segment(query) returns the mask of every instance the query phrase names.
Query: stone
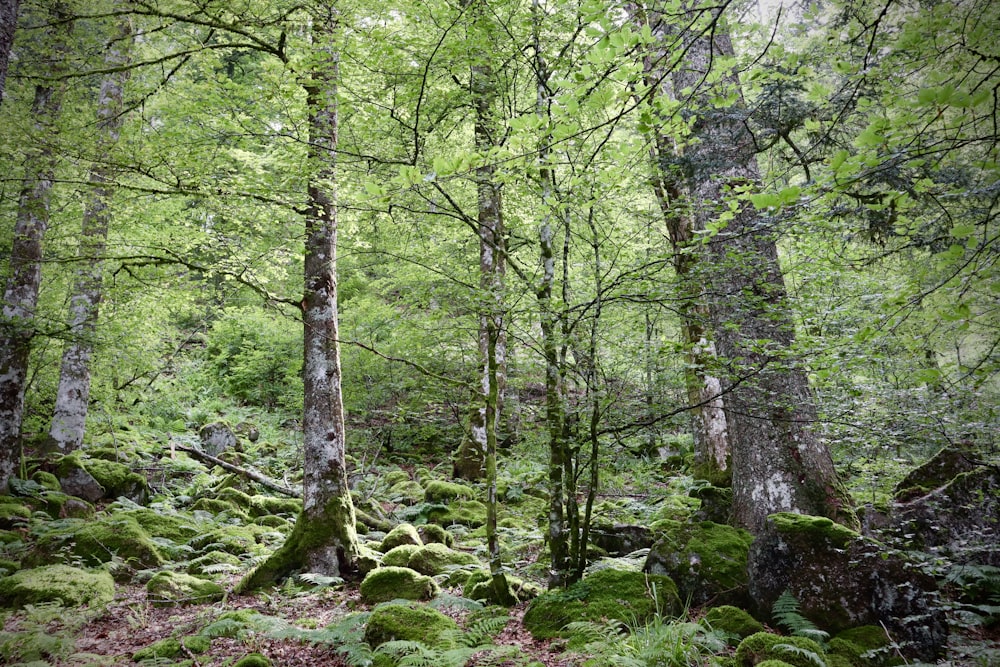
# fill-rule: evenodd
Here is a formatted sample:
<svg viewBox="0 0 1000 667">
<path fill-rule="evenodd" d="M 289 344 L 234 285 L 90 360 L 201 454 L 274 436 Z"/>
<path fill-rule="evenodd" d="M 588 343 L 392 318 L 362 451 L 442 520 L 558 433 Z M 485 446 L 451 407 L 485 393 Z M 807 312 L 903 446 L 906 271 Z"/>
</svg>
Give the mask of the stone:
<svg viewBox="0 0 1000 667">
<path fill-rule="evenodd" d="M 365 577 L 360 586 L 361 599 L 367 604 L 375 604 L 396 599 L 427 600 L 440 593 L 440 588 L 432 578 L 405 567 L 377 567 Z"/>
<path fill-rule="evenodd" d="M 741 640 L 753 634 L 764 631 L 764 626 L 746 611 L 738 607 L 727 605 L 709 608 L 701 622 L 712 631 L 721 631 L 727 635 Z"/>
<path fill-rule="evenodd" d="M 147 479 L 142 475 L 133 472 L 129 466 L 125 464 L 101 459 L 88 459 L 83 463 L 84 467 L 105 490 L 104 497 L 116 498 L 121 496 L 141 505 L 147 501 L 149 492 Z M 65 482 L 63 484 L 65 491 Z M 70 495 L 79 495 L 74 493 Z"/>
<path fill-rule="evenodd" d="M 814 641 L 805 637 L 793 636 L 782 636 L 765 632 L 758 632 L 744 639 L 737 648 L 734 658 L 735 664 L 739 667 L 753 667 L 769 661 L 778 661 L 786 663 L 793 667 L 816 667 L 817 663 L 813 656 L 824 662 L 824 650 Z M 797 650 L 786 649 L 785 646 L 790 646 Z M 813 655 L 803 655 L 804 651 Z"/>
<path fill-rule="evenodd" d="M 463 484 L 439 480 L 432 480 L 426 483 L 424 495 L 426 502 L 447 502 L 459 499 L 474 499 L 476 494 L 474 489 Z"/>
<path fill-rule="evenodd" d="M 945 485 L 960 474 L 972 471 L 976 468 L 975 458 L 968 449 L 961 447 L 945 447 L 940 450 L 926 462 L 910 471 L 895 487 L 893 495 L 896 500 L 902 502 L 913 499 Z"/>
<path fill-rule="evenodd" d="M 433 508 L 428 513 L 428 520 L 443 526 L 460 525 L 475 528 L 485 524 L 486 516 L 486 505 L 476 500 L 458 500 L 451 503 L 445 508 Z"/>
<path fill-rule="evenodd" d="M 444 573 L 450 569 L 454 569 L 469 565 L 479 565 L 478 559 L 472 554 L 453 550 L 441 543 L 431 543 L 421 547 L 410 556 L 407 567 L 426 575 L 432 576 Z"/>
<path fill-rule="evenodd" d="M 453 546 L 454 540 L 454 536 L 438 524 L 424 524 L 417 528 L 419 536 L 424 544 L 427 544 L 435 542 L 444 544 L 449 547 Z"/>
<path fill-rule="evenodd" d="M 657 523 L 662 533 L 650 551 L 643 568 L 647 572 L 668 576 L 676 583 L 680 596 L 697 606 L 708 603 L 727 604 L 744 607 L 749 605 L 747 571 L 747 559 L 752 537 L 747 531 L 707 521 L 692 523 L 665 520 Z"/>
<path fill-rule="evenodd" d="M 638 550 L 651 547 L 654 542 L 653 530 L 645 526 L 628 524 L 596 524 L 591 528 L 590 539 L 592 544 L 611 556 L 616 557 L 625 556 Z"/>
<path fill-rule="evenodd" d="M 447 634 L 459 632 L 459 627 L 456 622 L 439 611 L 415 603 L 386 605 L 375 609 L 371 614 L 366 625 L 364 639 L 371 647 L 375 648 L 389 641 L 418 641 L 433 648 Z"/>
<path fill-rule="evenodd" d="M 199 436 L 203 451 L 209 455 L 217 457 L 224 452 L 236 448 L 238 442 L 237 437 L 232 428 L 226 422 L 212 422 L 203 426 L 199 431 Z"/>
<path fill-rule="evenodd" d="M 948 628 L 944 612 L 938 598 L 936 582 L 901 555 L 826 518 L 787 513 L 769 515 L 764 529 L 751 545 L 748 562 L 750 596 L 757 605 L 755 617 L 768 618 L 774 602 L 786 590 L 798 601 L 800 613 L 821 629 L 833 634 L 852 627 L 884 624 L 899 643 L 904 656 L 930 662 L 940 656 L 946 645 Z"/>
<path fill-rule="evenodd" d="M 214 582 L 187 574 L 170 571 L 160 571 L 146 583 L 147 597 L 154 606 L 162 607 L 189 604 L 202 604 L 220 601 L 224 596 L 225 590 Z"/>
<path fill-rule="evenodd" d="M 412 544 L 402 544 L 385 552 L 381 560 L 382 566 L 406 567 L 412 555 L 422 547 Z"/>
<path fill-rule="evenodd" d="M 48 602 L 57 602 L 68 607 L 105 604 L 111 602 L 114 596 L 114 581 L 109 573 L 98 570 L 89 570 L 63 565 L 49 565 L 36 568 L 20 570 L 9 576 L 0 578 L 0 601 L 4 606 L 20 608 L 27 604 L 36 604 Z"/>
<path fill-rule="evenodd" d="M 398 546 L 407 544 L 420 547 L 423 543 L 417 530 L 414 526 L 408 523 L 403 523 L 392 528 L 379 545 L 379 550 L 385 553 Z"/>
<path fill-rule="evenodd" d="M 105 496 L 105 490 L 92 474 L 85 469 L 78 456 L 74 455 L 69 455 L 62 458 L 57 465 L 56 475 L 63 491 L 69 495 L 78 497 L 91 503 L 95 502 Z"/>
</svg>

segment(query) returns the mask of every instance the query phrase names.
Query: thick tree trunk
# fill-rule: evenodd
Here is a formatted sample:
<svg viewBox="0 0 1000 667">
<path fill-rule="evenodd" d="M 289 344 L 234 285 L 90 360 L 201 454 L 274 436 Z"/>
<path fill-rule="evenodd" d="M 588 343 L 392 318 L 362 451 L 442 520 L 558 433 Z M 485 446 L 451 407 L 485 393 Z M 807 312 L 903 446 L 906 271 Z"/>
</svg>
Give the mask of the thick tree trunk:
<svg viewBox="0 0 1000 667">
<path fill-rule="evenodd" d="M 317 50 L 312 78 L 306 85 L 310 133 L 310 156 L 316 169 L 308 188 L 309 203 L 306 215 L 305 292 L 303 303 L 304 329 L 304 413 L 303 417 L 304 453 L 303 510 L 286 542 L 271 558 L 241 582 L 238 590 L 245 591 L 273 582 L 298 570 L 348 578 L 356 575 L 359 548 L 355 527 L 355 513 L 350 494 L 345 457 L 345 425 L 342 395 L 337 299 L 336 253 L 338 224 L 336 203 L 335 166 L 338 137 L 337 89 L 339 70 L 339 54 L 335 45 L 339 29 L 337 8 L 328 7 L 327 14 L 313 17 L 313 40 Z"/>
<path fill-rule="evenodd" d="M 0 0 L 0 104 L 4 100 L 5 85 L 9 64 L 9 60 L 17 25 L 17 18 L 20 0 Z"/>
<path fill-rule="evenodd" d="M 124 86 L 129 76 L 128 69 L 108 74 L 100 86 L 97 113 L 97 156 L 90 174 L 91 198 L 84 211 L 78 257 L 81 267 L 77 273 L 69 306 L 70 320 L 70 335 L 63 352 L 57 396 L 49 435 L 58 451 L 67 453 L 80 447 L 84 435 L 90 392 L 90 363 L 103 283 L 103 261 L 110 218 L 110 204 L 113 192 L 112 183 L 114 176 L 108 154 L 118 140 L 122 124 Z M 115 36 L 105 50 L 105 66 L 109 69 L 119 68 L 128 63 L 132 30 L 130 22 L 126 16 L 120 22 Z"/>
<path fill-rule="evenodd" d="M 49 208 L 56 161 L 55 147 L 48 143 L 41 143 L 26 158 L 24 179 L 21 189 L 11 251 L 9 277 L 5 287 L 0 318 L 0 493 L 7 491 L 9 479 L 15 475 L 20 459 L 21 433 L 29 354 L 34 332 L 34 319 L 41 279 L 42 243 L 49 221 Z M 37 136 L 47 142 L 55 134 L 55 124 L 61 109 L 63 85 L 45 83 L 36 86 L 32 110 Z M 65 67 L 65 50 L 69 24 L 64 22 L 46 34 L 46 42 L 53 49 L 52 64 L 57 73 Z M 52 17 L 64 17 L 61 4 L 52 10 Z"/>
<path fill-rule="evenodd" d="M 700 263 L 696 271 L 708 287 L 712 322 L 720 355 L 728 365 L 728 375 L 724 378 L 725 406 L 733 458 L 734 523 L 755 533 L 761 531 L 768 513 L 791 511 L 824 516 L 848 524 L 856 521 L 825 444 L 809 429 L 817 415 L 805 373 L 789 353 L 795 333 L 777 253 L 776 238 L 768 220 L 745 201 L 708 245 L 712 264 Z M 681 159 L 695 224 L 708 230 L 742 188 L 759 189 L 760 181 L 752 136 L 744 120 L 744 106 L 738 78 L 731 72 L 711 84 L 705 81 L 711 67 L 733 55 L 733 47 L 717 5 L 700 10 L 689 6 L 685 22 L 690 24 L 680 36 L 683 57 L 672 73 L 672 88 L 696 117 L 692 140 L 687 142 Z M 715 101 L 728 97 L 736 101 L 729 107 L 717 107 Z M 650 19 L 655 23 L 664 17 L 651 12 Z"/>
</svg>

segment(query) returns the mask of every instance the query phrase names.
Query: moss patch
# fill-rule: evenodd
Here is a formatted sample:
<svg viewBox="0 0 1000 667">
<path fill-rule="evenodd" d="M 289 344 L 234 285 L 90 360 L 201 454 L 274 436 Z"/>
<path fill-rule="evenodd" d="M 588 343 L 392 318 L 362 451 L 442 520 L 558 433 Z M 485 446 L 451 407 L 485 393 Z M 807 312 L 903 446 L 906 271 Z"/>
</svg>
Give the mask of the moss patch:
<svg viewBox="0 0 1000 667">
<path fill-rule="evenodd" d="M 815 667 L 816 662 L 809 657 L 793 650 L 783 648 L 782 645 L 789 645 L 803 651 L 810 652 L 822 658 L 824 653 L 821 647 L 814 641 L 805 637 L 793 636 L 781 636 L 765 632 L 759 632 L 749 636 L 742 641 L 737 648 L 735 656 L 735 661 L 738 667 L 752 667 L 766 660 L 782 660 L 795 667 Z"/>
<path fill-rule="evenodd" d="M 271 667 L 272 665 L 271 661 L 260 653 L 251 653 L 244 656 L 234 663 L 233 667 Z"/>
<path fill-rule="evenodd" d="M 138 662 L 160 659 L 168 659 L 180 656 L 183 651 L 180 641 L 174 638 L 168 638 L 156 642 L 134 653 L 132 657 L 133 661 Z"/>
<path fill-rule="evenodd" d="M 542 594 L 530 604 L 522 622 L 535 638 L 544 639 L 561 636 L 564 627 L 570 622 L 588 620 L 617 619 L 632 623 L 642 623 L 658 613 L 668 616 L 678 614 L 682 606 L 674 582 L 666 576 L 610 569 L 605 569 L 594 573 L 564 590 L 555 590 Z"/>
<path fill-rule="evenodd" d="M 205 572 L 205 569 L 217 565 L 224 565 L 236 568 L 240 567 L 242 562 L 237 556 L 221 551 L 211 551 L 190 561 L 187 568 L 187 572 L 192 575 L 199 575 L 212 574 L 209 572 Z"/>
<path fill-rule="evenodd" d="M 424 488 L 417 482 L 407 479 L 392 485 L 387 492 L 387 496 L 390 501 L 396 502 L 407 505 L 412 505 L 421 502 L 424 498 Z"/>
<path fill-rule="evenodd" d="M 378 607 L 372 613 L 366 626 L 364 638 L 367 643 L 374 648 L 388 641 L 399 640 L 417 641 L 432 646 L 441 641 L 443 635 L 459 631 L 457 623 L 447 616 L 436 610 L 414 603 L 407 604 L 394 604 Z"/>
<path fill-rule="evenodd" d="M 859 537 L 858 533 L 825 517 L 813 516 L 787 512 L 771 514 L 768 518 L 773 524 L 779 533 L 802 535 L 813 541 L 825 540 L 834 547 L 843 548 L 851 541 Z"/>
<path fill-rule="evenodd" d="M 480 562 L 474 555 L 453 550 L 440 543 L 432 543 L 421 547 L 412 554 L 407 564 L 408 567 L 422 574 L 433 576 L 464 565 L 475 565 Z"/>
<path fill-rule="evenodd" d="M 71 538 L 74 544 L 73 552 L 88 564 L 95 565 L 108 562 L 116 555 L 132 567 L 149 569 L 161 567 L 165 563 L 166 559 L 149 534 L 132 516 L 125 515 L 117 516 L 113 515 L 99 518 L 80 527 Z"/>
<path fill-rule="evenodd" d="M 416 528 L 407 522 L 396 526 L 384 537 L 379 546 L 379 550 L 385 553 L 396 547 L 404 544 L 409 545 L 421 546 L 423 543 Z"/>
<path fill-rule="evenodd" d="M 255 495 L 250 497 L 249 506 L 252 516 L 282 515 L 297 516 L 302 510 L 302 500 L 296 498 L 284 497 L 279 497 L 264 495 Z"/>
<path fill-rule="evenodd" d="M 479 527 L 485 523 L 486 513 L 486 506 L 481 502 L 474 500 L 459 500 L 450 504 L 445 508 L 433 508 L 428 513 L 428 520 L 441 526 L 460 525 L 471 527 Z"/>
<path fill-rule="evenodd" d="M 102 571 L 93 571 L 62 565 L 52 565 L 31 569 L 21 570 L 0 580 L 0 599 L 6 606 L 21 607 L 26 604 L 33 604 L 57 601 L 66 606 L 79 606 L 87 604 L 102 604 L 111 602 L 114 596 L 114 583 L 109 573 Z"/>
<path fill-rule="evenodd" d="M 14 527 L 20 523 L 31 518 L 31 510 L 25 505 L 19 502 L 4 499 L 0 501 L 0 529 L 8 530 Z"/>
<path fill-rule="evenodd" d="M 222 599 L 225 591 L 216 583 L 190 575 L 169 571 L 161 571 L 148 581 L 146 586 L 148 599 L 156 606 L 169 606 L 187 604 L 203 604 L 217 601 Z"/>
<path fill-rule="evenodd" d="M 422 547 L 412 544 L 402 544 L 391 549 L 384 554 L 381 560 L 383 566 L 406 567 L 411 556 Z"/>
<path fill-rule="evenodd" d="M 199 527 L 190 518 L 173 514 L 167 514 L 149 509 L 137 509 L 116 512 L 115 517 L 132 517 L 150 536 L 165 538 L 179 544 L 183 544 L 200 533 Z"/>
<path fill-rule="evenodd" d="M 360 592 L 362 600 L 368 604 L 374 604 L 395 599 L 426 600 L 435 596 L 441 590 L 431 577 L 423 575 L 411 569 L 403 567 L 382 567 L 371 571 L 361 583 Z"/>
<path fill-rule="evenodd" d="M 106 496 L 113 497 L 123 496 L 141 504 L 145 502 L 148 495 L 148 484 L 145 477 L 132 471 L 126 464 L 100 459 L 89 459 L 83 462 L 83 466 L 106 491 Z"/>
<path fill-rule="evenodd" d="M 438 524 L 432 524 L 419 525 L 418 530 L 421 539 L 424 544 L 435 543 L 442 543 L 449 547 L 453 546 L 454 540 L 453 535 Z"/>
<path fill-rule="evenodd" d="M 723 605 L 709 609 L 703 619 L 703 623 L 712 630 L 721 631 L 728 635 L 733 636 L 741 640 L 753 634 L 764 631 L 764 626 L 744 610 L 734 606 Z"/>
<path fill-rule="evenodd" d="M 474 489 L 463 484 L 439 480 L 432 480 L 427 483 L 424 492 L 424 497 L 427 502 L 446 502 L 461 499 L 474 499 L 476 494 Z"/>
</svg>

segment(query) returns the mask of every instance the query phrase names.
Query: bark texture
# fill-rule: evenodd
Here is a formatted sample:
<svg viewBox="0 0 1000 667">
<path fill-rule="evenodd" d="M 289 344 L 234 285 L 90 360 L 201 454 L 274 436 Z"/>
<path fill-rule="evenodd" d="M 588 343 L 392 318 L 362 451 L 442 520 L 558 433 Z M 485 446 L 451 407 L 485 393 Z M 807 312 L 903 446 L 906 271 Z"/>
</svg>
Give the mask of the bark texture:
<svg viewBox="0 0 1000 667">
<path fill-rule="evenodd" d="M 733 461 L 734 524 L 758 534 L 770 513 L 789 511 L 822 516 L 853 525 L 856 521 L 825 444 L 809 430 L 816 413 L 806 375 L 790 354 L 795 329 L 786 306 L 787 296 L 777 254 L 776 234 L 771 221 L 745 200 L 708 245 L 711 263 L 700 263 L 697 274 L 710 290 L 709 306 L 718 349 L 728 368 L 723 384 Z M 735 53 L 718 6 L 688 5 L 682 32 L 665 26 L 665 16 L 650 11 L 650 20 L 666 34 L 677 35 L 682 55 L 671 73 L 674 92 L 696 117 L 691 139 L 686 143 L 680 162 L 694 225 L 709 230 L 741 189 L 759 190 L 760 176 L 737 75 L 730 72 L 711 83 L 705 82 L 712 67 Z M 734 99 L 730 106 L 719 107 L 716 100 Z"/>
<path fill-rule="evenodd" d="M 355 517 L 346 470 L 345 420 L 342 396 L 337 297 L 336 255 L 338 224 L 336 198 L 335 171 L 338 142 L 338 102 L 339 53 L 336 47 L 339 32 L 338 11 L 332 6 L 313 18 L 313 41 L 317 48 L 316 63 L 306 87 L 310 134 L 310 156 L 317 169 L 308 186 L 303 312 L 304 326 L 304 409 L 303 420 L 304 448 L 303 510 L 286 542 L 271 558 L 240 583 L 239 591 L 249 590 L 274 582 L 297 570 L 347 578 L 356 577 L 359 546 L 355 529 Z"/>
<path fill-rule="evenodd" d="M 0 103 L 2 103 L 5 93 L 5 85 L 9 64 L 10 57 L 17 25 L 17 18 L 20 0 L 0 0 Z"/>
<path fill-rule="evenodd" d="M 9 479 L 15 474 L 20 459 L 21 431 L 30 348 L 35 331 L 34 323 L 41 278 L 43 238 L 48 226 L 51 194 L 57 157 L 51 141 L 56 132 L 56 124 L 62 105 L 63 88 L 61 84 L 44 83 L 36 86 L 32 108 L 38 145 L 25 159 L 25 174 L 20 193 L 11 251 L 9 276 L 4 290 L 0 323 L 0 493 L 6 491 Z M 44 42 L 51 50 L 52 67 L 57 73 L 65 68 L 65 53 L 69 24 L 64 22 L 45 33 Z M 64 8 L 60 4 L 52 9 L 53 18 L 64 18 Z"/>
<path fill-rule="evenodd" d="M 49 435 L 57 450 L 65 454 L 80 447 L 84 436 L 91 384 L 90 362 L 94 345 L 94 336 L 103 290 L 103 261 L 110 218 L 114 175 L 109 154 L 118 141 L 122 124 L 124 87 L 130 72 L 124 69 L 106 76 L 100 86 L 97 111 L 97 142 L 96 161 L 90 172 L 90 199 L 83 214 L 78 260 L 81 266 L 77 271 L 69 306 L 70 337 L 64 348 L 55 406 Z M 119 23 L 115 34 L 105 50 L 105 66 L 109 69 L 121 68 L 128 62 L 132 39 L 131 23 L 125 16 Z"/>
</svg>

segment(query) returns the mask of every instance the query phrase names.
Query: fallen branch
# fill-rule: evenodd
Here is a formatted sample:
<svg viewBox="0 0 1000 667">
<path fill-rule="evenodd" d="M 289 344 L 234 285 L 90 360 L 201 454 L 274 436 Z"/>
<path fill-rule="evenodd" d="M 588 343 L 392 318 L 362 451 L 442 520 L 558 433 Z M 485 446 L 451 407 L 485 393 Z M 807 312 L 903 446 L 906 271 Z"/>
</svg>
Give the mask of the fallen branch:
<svg viewBox="0 0 1000 667">
<path fill-rule="evenodd" d="M 290 497 L 301 498 L 302 492 L 290 488 L 255 471 L 229 463 L 193 447 L 172 443 L 172 448 L 185 452 L 197 459 L 217 465 L 228 471 L 236 473 L 261 484 L 268 488 Z"/>
</svg>

